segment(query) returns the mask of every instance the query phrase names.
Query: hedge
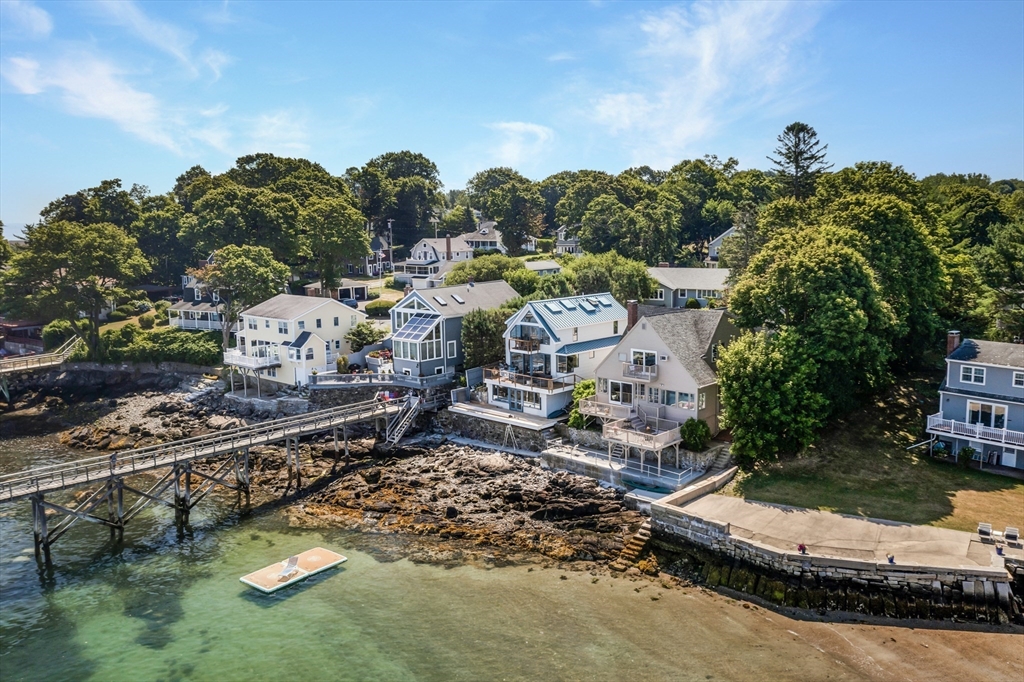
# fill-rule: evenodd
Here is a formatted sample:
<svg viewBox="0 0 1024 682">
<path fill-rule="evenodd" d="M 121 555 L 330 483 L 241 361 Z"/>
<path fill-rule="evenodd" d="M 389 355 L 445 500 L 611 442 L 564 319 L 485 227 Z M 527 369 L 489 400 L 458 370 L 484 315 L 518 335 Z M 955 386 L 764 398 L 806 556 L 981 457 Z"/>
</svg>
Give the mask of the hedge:
<svg viewBox="0 0 1024 682">
<path fill-rule="evenodd" d="M 108 330 L 102 334 L 102 349 L 105 359 L 110 361 L 149 362 L 177 362 L 214 367 L 222 362 L 221 332 L 194 332 L 171 328 L 147 331 L 133 324 L 129 324 L 117 330 Z"/>
<path fill-rule="evenodd" d="M 372 317 L 384 317 L 388 316 L 390 309 L 397 303 L 393 301 L 381 300 L 378 299 L 367 303 L 365 307 L 365 312 Z"/>
</svg>

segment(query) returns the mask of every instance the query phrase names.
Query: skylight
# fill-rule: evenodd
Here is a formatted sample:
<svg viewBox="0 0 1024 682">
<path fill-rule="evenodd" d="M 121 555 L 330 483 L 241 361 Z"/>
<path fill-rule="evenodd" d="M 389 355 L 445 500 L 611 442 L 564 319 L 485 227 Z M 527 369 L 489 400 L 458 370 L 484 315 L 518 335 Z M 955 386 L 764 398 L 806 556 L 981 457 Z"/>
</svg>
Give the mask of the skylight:
<svg viewBox="0 0 1024 682">
<path fill-rule="evenodd" d="M 442 306 L 446 306 L 448 305 L 446 301 L 441 297 L 436 295 L 432 297 L 436 302 Z"/>
<path fill-rule="evenodd" d="M 597 299 L 601 304 L 602 305 L 606 307 L 611 307 L 612 305 L 612 301 L 607 297 L 602 296 Z"/>
<path fill-rule="evenodd" d="M 558 314 L 561 312 L 561 308 L 554 302 L 546 302 L 545 307 L 552 313 Z"/>
<path fill-rule="evenodd" d="M 465 304 L 465 301 L 459 295 L 455 294 L 451 294 L 451 296 L 457 303 L 461 304 Z"/>
<path fill-rule="evenodd" d="M 574 302 L 570 299 L 564 299 L 560 301 L 560 302 L 563 307 L 567 310 L 574 310 L 576 307 Z"/>
<path fill-rule="evenodd" d="M 579 307 L 586 312 L 589 313 L 595 312 L 594 306 L 588 301 L 582 301 L 579 303 Z"/>
</svg>

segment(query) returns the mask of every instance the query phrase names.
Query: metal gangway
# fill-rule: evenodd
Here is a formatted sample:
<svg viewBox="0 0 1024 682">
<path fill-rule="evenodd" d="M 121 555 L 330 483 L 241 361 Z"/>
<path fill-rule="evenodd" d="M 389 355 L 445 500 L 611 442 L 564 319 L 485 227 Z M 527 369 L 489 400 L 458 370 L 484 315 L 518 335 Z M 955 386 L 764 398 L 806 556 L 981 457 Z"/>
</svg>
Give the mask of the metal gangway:
<svg viewBox="0 0 1024 682">
<path fill-rule="evenodd" d="M 18 372 L 34 371 L 47 368 L 60 366 L 66 362 L 82 341 L 78 336 L 65 343 L 53 352 L 35 355 L 18 356 L 0 359 L 0 391 L 8 402 L 10 402 L 10 395 L 8 383 L 8 376 Z"/>
<path fill-rule="evenodd" d="M 32 502 L 36 560 L 50 565 L 50 546 L 76 522 L 82 520 L 109 526 L 112 536 L 122 537 L 125 523 L 151 504 L 163 504 L 174 508 L 176 523 L 181 527 L 188 523 L 188 512 L 218 484 L 249 495 L 249 448 L 285 441 L 288 472 L 286 495 L 294 479 L 297 491 L 302 485 L 298 446 L 300 438 L 333 430 L 335 452 L 339 448 L 338 431 L 342 429 L 346 455 L 348 451 L 348 426 L 357 423 L 378 420 L 378 431 L 389 431 L 388 446 L 395 444 L 420 408 L 415 395 L 392 401 L 372 400 L 165 443 L 16 472 L 0 476 L 0 505 L 29 497 Z M 48 494 L 96 484 L 101 486 L 71 508 L 44 499 Z M 147 490 L 138 489 L 124 482 L 127 477 L 167 468 L 167 472 Z M 192 469 L 196 461 L 224 459 L 212 474 Z M 64 516 L 50 529 L 47 510 Z M 138 497 L 126 510 L 124 502 L 125 490 Z M 173 502 L 161 497 L 173 488 Z M 98 510 L 105 503 L 107 508 L 105 518 Z M 192 489 L 192 476 L 201 482 Z"/>
</svg>

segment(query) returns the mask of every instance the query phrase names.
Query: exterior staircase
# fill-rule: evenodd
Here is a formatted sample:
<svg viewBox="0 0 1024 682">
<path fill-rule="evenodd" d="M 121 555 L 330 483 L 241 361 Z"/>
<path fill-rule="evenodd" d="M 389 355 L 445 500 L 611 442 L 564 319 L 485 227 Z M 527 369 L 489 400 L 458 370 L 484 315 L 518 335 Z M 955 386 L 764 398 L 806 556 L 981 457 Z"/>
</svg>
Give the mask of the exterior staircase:
<svg viewBox="0 0 1024 682">
<path fill-rule="evenodd" d="M 732 457 L 730 448 L 726 445 L 719 447 L 718 451 L 707 470 L 708 473 L 713 474 L 723 471 L 729 467 L 732 463 Z"/>
<path fill-rule="evenodd" d="M 634 429 L 639 432 L 643 432 L 647 427 L 646 423 L 643 419 L 636 415 L 631 415 L 630 422 Z"/>
<path fill-rule="evenodd" d="M 612 442 L 611 452 L 611 456 L 614 457 L 624 458 L 626 455 L 626 447 L 624 444 L 616 442 Z"/>
<path fill-rule="evenodd" d="M 395 446 L 413 423 L 420 410 L 421 404 L 417 397 L 410 396 L 405 408 L 397 414 L 387 426 L 386 433 L 386 438 L 383 448 L 386 450 Z"/>
<path fill-rule="evenodd" d="M 629 539 L 618 557 L 609 565 L 611 569 L 618 571 L 625 571 L 637 562 L 651 537 L 651 526 L 649 521 L 645 521 L 634 535 Z"/>
</svg>

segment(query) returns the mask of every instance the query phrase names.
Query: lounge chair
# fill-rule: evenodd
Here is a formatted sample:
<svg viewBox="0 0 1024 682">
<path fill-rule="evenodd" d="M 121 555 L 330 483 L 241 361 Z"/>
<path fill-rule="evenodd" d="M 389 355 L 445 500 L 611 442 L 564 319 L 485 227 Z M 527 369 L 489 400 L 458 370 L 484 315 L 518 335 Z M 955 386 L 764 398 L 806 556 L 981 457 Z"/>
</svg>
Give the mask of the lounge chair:
<svg viewBox="0 0 1024 682">
<path fill-rule="evenodd" d="M 1019 535 L 1019 529 L 1014 527 L 1006 527 L 1004 531 L 1003 537 L 1005 542 L 1014 544 L 1018 544 L 1020 542 Z"/>
<path fill-rule="evenodd" d="M 989 539 L 990 541 L 993 537 L 992 525 L 989 523 L 978 523 L 978 534 L 982 540 Z"/>
<path fill-rule="evenodd" d="M 287 578 L 298 571 L 298 556 L 293 554 L 286 562 L 284 568 L 274 577 L 281 578 Z"/>
</svg>

